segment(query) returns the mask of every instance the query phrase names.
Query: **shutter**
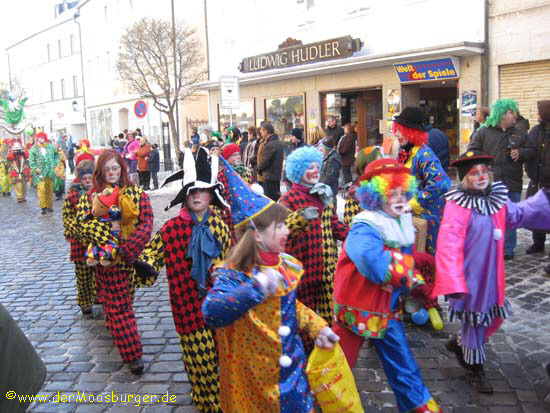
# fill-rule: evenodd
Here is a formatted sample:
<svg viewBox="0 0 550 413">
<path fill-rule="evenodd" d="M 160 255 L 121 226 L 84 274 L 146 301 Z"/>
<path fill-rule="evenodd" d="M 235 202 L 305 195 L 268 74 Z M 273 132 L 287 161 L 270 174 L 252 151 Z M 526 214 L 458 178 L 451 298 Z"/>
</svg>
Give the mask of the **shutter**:
<svg viewBox="0 0 550 413">
<path fill-rule="evenodd" d="M 535 126 L 538 122 L 537 100 L 550 99 L 550 60 L 541 61 L 499 66 L 499 98 L 507 98 L 514 99 L 518 104 L 520 112 L 524 117 L 528 119 L 531 127 Z"/>
</svg>

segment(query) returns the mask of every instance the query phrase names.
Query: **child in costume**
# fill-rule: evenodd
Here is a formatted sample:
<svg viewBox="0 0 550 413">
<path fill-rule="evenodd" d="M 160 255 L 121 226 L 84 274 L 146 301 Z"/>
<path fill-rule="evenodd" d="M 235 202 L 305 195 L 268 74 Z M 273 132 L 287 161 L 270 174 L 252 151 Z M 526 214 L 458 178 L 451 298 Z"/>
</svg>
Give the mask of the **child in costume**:
<svg viewBox="0 0 550 413">
<path fill-rule="evenodd" d="M 114 265 L 108 267 L 100 266 L 96 267 L 96 285 L 98 299 L 103 305 L 109 332 L 112 336 L 123 361 L 128 364 L 132 374 L 142 374 L 144 367 L 142 360 L 142 347 L 133 306 L 135 284 L 133 263 L 150 239 L 153 225 L 153 212 L 148 196 L 129 179 L 126 165 L 119 152 L 113 149 L 107 149 L 102 152 L 97 161 L 93 177 L 93 188 L 81 197 L 78 204 L 77 220 L 80 225 L 81 242 L 88 244 L 103 245 L 108 244 L 112 229 L 119 229 L 121 238 L 118 253 L 118 258 Z M 101 192 L 106 188 L 119 187 L 119 203 L 123 220 L 117 222 L 102 222 L 92 214 L 92 194 Z"/>
<path fill-rule="evenodd" d="M 240 151 L 240 147 L 235 143 L 231 143 L 224 146 L 221 153 L 223 157 L 232 167 L 246 183 L 251 184 L 253 183 L 253 178 L 251 173 L 249 169 L 242 164 Z"/>
<path fill-rule="evenodd" d="M 21 203 L 26 201 L 26 194 L 27 182 L 30 178 L 31 172 L 28 163 L 28 152 L 24 150 L 20 142 L 21 141 L 15 141 L 8 155 L 8 160 L 10 163 L 10 173 L 15 190 L 17 202 Z"/>
<path fill-rule="evenodd" d="M 203 303 L 202 309 L 204 317 L 209 326 L 216 329 L 220 368 L 220 396 L 222 409 L 226 413 L 286 412 L 291 413 L 313 413 L 313 398 L 305 372 L 307 361 L 299 330 L 305 330 L 319 347 L 332 347 L 338 338 L 322 318 L 296 299 L 296 290 L 304 271 L 300 262 L 295 258 L 283 252 L 288 231 L 285 225 L 287 210 L 266 197 L 253 193 L 234 171 L 229 170 L 230 200 L 239 241 L 223 266 L 215 271 L 216 281 Z"/>
<path fill-rule="evenodd" d="M 5 137 L 0 143 L 0 191 L 3 196 L 11 196 L 12 185 L 11 178 L 9 173 L 10 169 L 9 154 L 11 146 L 11 142 Z"/>
<path fill-rule="evenodd" d="M 81 242 L 79 224 L 77 220 L 78 204 L 80 197 L 93 188 L 94 156 L 88 152 L 83 151 L 78 153 L 75 158 L 76 164 L 75 171 L 77 176 L 73 181 L 63 205 L 62 212 L 65 239 L 69 240 L 70 244 L 70 260 L 75 264 L 75 270 L 77 293 L 77 303 L 85 316 L 93 313 L 93 307 L 96 298 L 95 277 L 95 270 L 86 265 L 85 247 Z"/>
<path fill-rule="evenodd" d="M 383 366 L 389 383 L 393 390 L 400 412 L 422 413 L 427 412 L 442 412 L 424 384 L 418 367 L 407 342 L 401 320 L 401 295 L 408 293 L 414 288 L 424 284 L 422 277 L 414 269 L 414 260 L 411 254 L 416 237 L 411 215 L 408 211 L 408 201 L 416 194 L 416 182 L 409 169 L 392 159 L 383 158 L 369 163 L 359 181 L 356 196 L 364 210 L 353 218 L 351 227 L 337 264 L 335 275 L 335 289 L 334 330 L 340 337 L 340 343 L 350 366 L 354 366 L 364 340 L 370 338 Z"/>
<path fill-rule="evenodd" d="M 59 153 L 48 141 L 47 133 L 41 132 L 36 135 L 36 142 L 29 151 L 29 164 L 32 170 L 33 178 L 37 184 L 38 197 L 42 215 L 48 212 L 53 212 L 53 184 L 55 177 L 54 170 L 59 161 Z"/>
<path fill-rule="evenodd" d="M 147 276 L 151 274 L 156 277 L 161 268 L 165 265 L 169 288 L 171 305 L 175 326 L 180 339 L 184 365 L 191 384 L 193 401 L 201 413 L 221 413 L 219 402 L 219 385 L 216 347 L 212 331 L 205 324 L 201 311 L 201 304 L 212 283 L 210 272 L 211 266 L 217 262 L 223 260 L 229 251 L 230 239 L 229 229 L 220 217 L 212 212 L 210 206 L 214 204 L 221 208 L 227 207 L 219 191 L 221 185 L 217 182 L 218 156 L 212 156 L 209 164 L 207 149 L 200 147 L 195 161 L 191 148 L 184 149 L 183 169 L 166 179 L 165 183 L 183 178 L 183 188 L 169 206 L 183 204 L 178 215 L 165 223 L 145 248 L 135 265 L 138 276 Z"/>
<path fill-rule="evenodd" d="M 291 210 L 285 222 L 290 232 L 287 242 L 286 252 L 297 258 L 304 267 L 304 275 L 301 280 L 298 289 L 297 298 L 304 304 L 315 311 L 329 323 L 332 323 L 333 295 L 333 277 L 338 254 L 336 240 L 344 241 L 349 228 L 338 220 L 333 202 L 332 190 L 326 185 L 319 182 L 322 156 L 318 149 L 311 147 L 302 147 L 292 152 L 287 159 L 285 168 L 287 177 L 292 183 L 291 189 L 280 197 L 279 203 Z"/>
<path fill-rule="evenodd" d="M 427 144 L 428 134 L 423 125 L 423 112 L 417 107 L 406 107 L 400 114 L 394 118 L 393 131 L 399 142 L 400 148 L 397 161 L 406 167 L 411 169 L 411 174 L 416 177 L 418 188 L 417 195 L 409 202 L 415 214 L 427 221 L 428 226 L 426 244 L 426 251 L 434 256 L 438 231 L 444 205 L 444 194 L 450 189 L 450 180 L 436 155 Z"/>
<path fill-rule="evenodd" d="M 507 199 L 507 187 L 501 182 L 493 182 L 488 167 L 494 158 L 478 150 L 469 150 L 452 163 L 458 170 L 461 183 L 446 195 L 447 202 L 445 208 L 437 247 L 436 260 L 437 275 L 433 295 L 450 295 L 449 310 L 449 319 L 461 321 L 460 337 L 454 337 L 447 344 L 448 350 L 455 353 L 460 364 L 470 372 L 468 379 L 471 385 L 480 392 L 492 394 L 493 388 L 484 373 L 483 365 L 486 361 L 485 344 L 489 337 L 496 332 L 510 312 L 510 305 L 505 297 L 504 233 L 507 229 L 523 227 L 544 230 L 550 229 L 550 208 L 548 194 L 540 190 L 526 201 L 515 203 Z"/>
<path fill-rule="evenodd" d="M 65 171 L 66 167 L 65 165 L 66 157 L 62 149 L 54 143 L 54 147 L 58 152 L 59 160 L 54 170 L 54 176 L 53 191 L 56 197 L 56 200 L 61 200 L 65 191 Z"/>
</svg>

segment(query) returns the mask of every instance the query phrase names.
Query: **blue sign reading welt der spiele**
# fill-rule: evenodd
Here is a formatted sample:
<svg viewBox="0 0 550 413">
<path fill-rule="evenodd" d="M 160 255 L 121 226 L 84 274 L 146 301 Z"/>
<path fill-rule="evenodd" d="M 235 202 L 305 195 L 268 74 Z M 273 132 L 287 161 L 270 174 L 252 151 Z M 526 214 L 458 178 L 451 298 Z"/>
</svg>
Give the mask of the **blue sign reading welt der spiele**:
<svg viewBox="0 0 550 413">
<path fill-rule="evenodd" d="M 397 73 L 401 83 L 411 82 L 428 81 L 434 80 L 453 79 L 459 77 L 458 71 L 452 59 L 450 58 L 444 58 L 440 59 L 437 59 L 425 61 L 408 63 L 394 64 Z"/>
</svg>

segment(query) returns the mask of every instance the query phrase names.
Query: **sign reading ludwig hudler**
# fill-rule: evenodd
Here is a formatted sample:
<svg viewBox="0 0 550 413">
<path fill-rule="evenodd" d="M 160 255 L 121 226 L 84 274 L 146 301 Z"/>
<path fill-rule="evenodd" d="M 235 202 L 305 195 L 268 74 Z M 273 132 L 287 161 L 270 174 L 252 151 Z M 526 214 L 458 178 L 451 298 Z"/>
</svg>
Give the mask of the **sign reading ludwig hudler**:
<svg viewBox="0 0 550 413">
<path fill-rule="evenodd" d="M 300 65 L 350 57 L 353 53 L 359 51 L 363 44 L 360 39 L 354 39 L 350 36 L 347 36 L 304 45 L 299 41 L 288 39 L 281 45 L 277 51 L 251 57 L 244 58 L 239 66 L 239 70 L 244 73 L 261 71 L 295 66 Z"/>
</svg>

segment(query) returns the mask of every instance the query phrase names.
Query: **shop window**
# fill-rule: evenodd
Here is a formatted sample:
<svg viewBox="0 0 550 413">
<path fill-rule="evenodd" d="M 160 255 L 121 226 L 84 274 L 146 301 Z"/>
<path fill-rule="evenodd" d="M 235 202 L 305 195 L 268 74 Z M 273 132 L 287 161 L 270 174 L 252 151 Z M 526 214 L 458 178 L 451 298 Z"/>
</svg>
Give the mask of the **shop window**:
<svg viewBox="0 0 550 413">
<path fill-rule="evenodd" d="M 276 134 L 281 138 L 289 134 L 293 128 L 298 128 L 302 129 L 304 138 L 306 137 L 305 128 L 306 121 L 305 116 L 305 102 L 304 95 L 300 95 L 296 96 L 269 98 L 264 100 L 265 108 L 266 120 L 273 124 Z"/>
<path fill-rule="evenodd" d="M 224 127 L 237 126 L 242 132 L 247 130 L 250 127 L 255 126 L 255 99 L 247 100 L 240 101 L 240 105 L 239 109 L 230 110 L 221 108 L 218 104 L 218 130 L 222 131 Z"/>
<path fill-rule="evenodd" d="M 109 146 L 109 140 L 112 135 L 112 118 L 111 109 L 101 109 L 97 110 L 90 111 L 91 140 L 92 146 Z"/>
</svg>

